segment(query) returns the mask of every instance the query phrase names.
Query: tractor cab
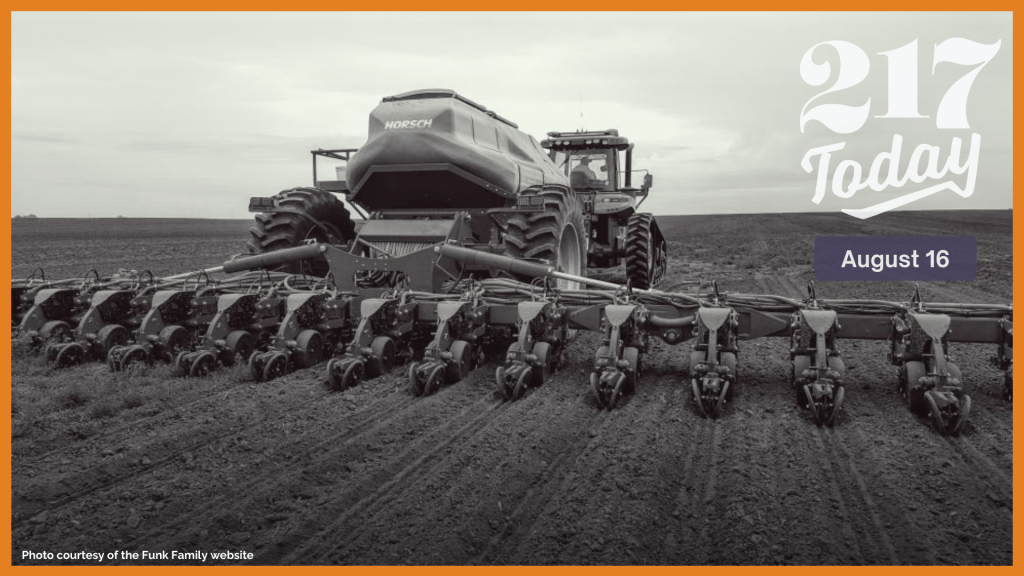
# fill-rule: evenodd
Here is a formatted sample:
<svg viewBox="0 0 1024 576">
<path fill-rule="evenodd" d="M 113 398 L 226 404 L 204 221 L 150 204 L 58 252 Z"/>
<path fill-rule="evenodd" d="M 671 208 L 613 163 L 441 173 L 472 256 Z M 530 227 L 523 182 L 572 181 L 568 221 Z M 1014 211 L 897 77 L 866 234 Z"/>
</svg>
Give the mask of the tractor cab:
<svg viewBox="0 0 1024 576">
<path fill-rule="evenodd" d="M 559 132 L 548 132 L 548 138 L 541 142 L 542 147 L 548 150 L 551 158 L 559 169 L 569 177 L 570 186 L 590 203 L 594 214 L 615 213 L 625 211 L 634 211 L 638 205 L 638 198 L 645 198 L 651 185 L 651 176 L 646 174 L 641 188 L 632 187 L 632 159 L 633 145 L 615 129 L 601 131 Z"/>
<path fill-rule="evenodd" d="M 633 145 L 615 129 L 599 131 L 549 132 L 541 144 L 559 170 L 568 177 L 570 186 L 583 204 L 587 223 L 588 247 L 588 266 L 594 268 L 609 268 L 619 266 L 625 258 L 627 275 L 634 288 L 648 288 L 657 285 L 663 279 L 667 265 L 667 245 L 652 214 L 639 212 L 640 206 L 646 198 L 652 185 L 652 176 L 645 170 L 632 170 Z M 640 187 L 633 187 L 633 172 L 642 172 L 644 175 Z"/>
</svg>

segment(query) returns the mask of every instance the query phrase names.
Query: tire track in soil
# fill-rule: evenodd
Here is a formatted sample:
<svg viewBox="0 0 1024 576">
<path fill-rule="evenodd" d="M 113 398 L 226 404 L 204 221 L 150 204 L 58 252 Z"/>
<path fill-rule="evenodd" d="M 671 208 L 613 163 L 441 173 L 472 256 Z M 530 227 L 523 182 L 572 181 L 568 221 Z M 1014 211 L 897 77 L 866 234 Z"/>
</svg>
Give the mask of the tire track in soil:
<svg viewBox="0 0 1024 576">
<path fill-rule="evenodd" d="M 1005 304 L 1005 298 L 999 294 L 977 287 L 968 285 L 964 286 L 949 286 L 946 282 L 921 282 L 922 299 L 926 305 L 930 302 L 941 302 L 929 295 L 937 294 L 947 303 L 957 303 L 961 302 L 982 303 Z M 909 283 L 907 294 L 913 294 L 914 283 Z"/>
<path fill-rule="evenodd" d="M 550 506 L 564 490 L 565 485 L 581 458 L 606 439 L 604 434 L 611 420 L 610 411 L 597 412 L 594 418 L 588 422 L 595 434 L 587 441 L 588 434 L 562 451 L 554 461 L 539 474 L 537 480 L 528 488 L 508 515 L 506 527 L 490 538 L 485 545 L 483 550 L 475 556 L 468 563 L 473 565 L 506 563 L 499 560 L 507 549 L 515 550 L 511 557 L 521 557 L 521 547 L 531 530 Z"/>
<path fill-rule="evenodd" d="M 386 397 L 373 402 L 369 405 L 378 408 L 364 417 L 360 422 L 365 425 L 362 431 L 353 431 L 351 425 L 344 429 L 352 434 L 365 432 L 375 428 L 380 424 L 379 417 L 404 403 L 404 408 L 412 407 L 416 402 L 406 393 L 403 386 Z M 289 461 L 296 445 L 306 449 L 308 442 L 308 438 L 304 437 L 294 442 L 282 445 L 274 434 L 262 434 L 251 438 L 259 438 L 253 442 L 264 441 L 275 445 L 273 451 L 274 456 L 265 458 L 274 462 L 278 469 L 285 469 L 293 464 Z M 329 426 L 335 423 L 339 425 L 346 425 L 348 421 L 332 418 L 338 416 L 337 410 L 321 410 L 322 414 L 318 415 L 312 411 L 306 411 L 307 416 L 298 420 L 316 431 L 316 427 L 324 425 L 320 418 L 332 417 Z M 185 465 L 193 470 L 187 473 L 190 477 L 197 478 L 201 477 L 204 471 L 208 475 L 219 476 L 220 467 L 223 463 L 217 455 L 199 453 L 195 458 L 196 462 L 200 462 L 205 458 L 217 458 L 216 466 L 210 471 L 197 470 L 195 466 Z M 260 469 L 257 474 L 244 476 L 247 482 L 252 478 L 268 478 L 267 482 L 273 482 L 272 478 L 265 475 L 269 468 L 260 462 L 251 462 L 247 465 Z M 179 516 L 183 524 L 194 523 L 196 517 L 194 505 L 186 505 L 188 510 Z M 226 496 L 221 498 L 221 502 L 231 502 L 237 499 L 237 493 L 232 490 L 237 485 L 226 488 L 220 492 L 229 492 Z M 265 432 L 276 432 L 280 435 L 287 435 L 292 432 L 280 430 L 276 427 L 271 427 Z M 138 530 L 134 530 L 127 534 L 124 540 L 131 541 L 139 534 Z M 340 395 L 328 396 L 322 392 L 320 400 L 340 399 Z M 162 537 L 168 531 L 158 530 L 155 537 Z M 369 391 L 366 384 L 358 390 L 363 394 Z M 366 414 L 367 407 L 359 407 L 357 413 Z M 153 474 L 146 475 L 140 474 L 135 478 L 152 477 Z M 164 515 L 173 512 L 173 507 L 169 506 Z M 236 429 L 228 436 L 236 436 L 240 430 Z M 320 386 L 310 384 L 311 389 L 318 390 Z M 165 484 L 165 480 L 161 479 L 156 483 L 161 485 Z M 331 441 L 325 441 L 321 446 L 327 446 Z M 257 454 L 255 460 L 264 460 Z M 172 458 L 169 463 L 174 464 L 177 460 Z M 215 485 L 219 482 L 215 480 L 210 484 Z M 285 413 L 284 417 L 295 415 Z M 389 404 L 380 405 L 383 401 Z M 279 417 L 278 422 L 285 419 Z M 148 470 L 149 473 L 157 470 Z M 268 451 L 262 451 L 263 455 Z M 167 503 L 173 503 L 169 499 Z M 400 409 L 396 415 L 401 413 Z"/>
<path fill-rule="evenodd" d="M 541 400 L 543 388 L 515 403 L 508 403 L 509 410 L 494 416 L 481 433 L 467 439 L 465 445 L 451 451 L 436 464 L 417 477 L 415 484 L 399 486 L 406 491 L 396 490 L 364 506 L 365 510 L 361 515 L 350 514 L 323 531 L 346 535 L 340 540 L 326 544 L 317 551 L 303 553 L 325 563 L 382 563 L 387 561 L 377 557 L 361 555 L 360 547 L 372 546 L 372 541 L 380 535 L 369 529 L 386 526 L 390 540 L 406 550 L 407 558 L 425 559 L 426 555 L 410 546 L 423 545 L 418 530 L 429 528 L 437 530 L 451 514 L 455 499 L 454 492 L 462 487 L 464 473 L 471 473 L 477 468 L 492 469 L 474 462 L 469 464 L 462 462 L 474 455 L 481 455 L 477 448 L 488 443 L 488 436 L 505 437 L 507 420 L 521 419 L 550 407 L 550 404 Z M 408 502 L 415 502 L 431 511 L 410 527 L 402 521 L 408 511 L 403 505 Z M 571 450 L 565 449 L 538 476 L 550 476 L 555 465 L 572 456 Z M 602 419 L 606 413 L 593 411 L 577 414 L 583 420 L 577 425 L 586 425 Z M 445 558 L 445 563 L 474 563 L 464 559 Z M 430 548 L 439 547 L 442 543 L 436 538 L 428 543 Z M 434 486 L 448 486 L 443 492 L 434 491 Z M 566 422 L 557 422 L 559 428 L 566 428 Z M 499 462 L 507 458 L 492 454 Z M 502 494 L 502 499 L 507 499 L 508 494 Z"/>
<path fill-rule="evenodd" d="M 711 438 L 708 444 L 706 480 L 702 484 L 702 490 L 701 497 L 696 501 L 695 512 L 691 512 L 691 517 L 700 518 L 701 525 L 695 546 L 696 560 L 685 563 L 692 565 L 709 565 L 709 549 L 715 545 L 711 540 L 711 532 L 710 528 L 715 512 L 715 504 L 716 486 L 719 462 L 722 456 L 720 449 L 723 425 L 721 419 L 707 419 L 704 425 L 705 429 L 710 429 Z"/>
<path fill-rule="evenodd" d="M 328 535 L 338 533 L 336 529 L 358 513 L 376 504 L 388 496 L 415 485 L 424 477 L 420 470 L 429 471 L 444 461 L 442 451 L 451 446 L 453 451 L 500 421 L 493 413 L 500 408 L 511 408 L 508 403 L 491 399 L 484 411 L 479 411 L 478 402 L 461 413 L 457 419 L 433 430 L 422 436 L 368 478 L 339 494 L 325 507 L 319 508 L 315 517 L 306 521 L 286 539 L 276 540 L 276 550 L 257 555 L 256 564 L 296 564 L 315 563 L 327 554 L 333 546 L 332 540 Z M 479 412 L 465 422 L 461 421 L 474 411 Z M 431 446 L 426 450 L 420 450 L 424 446 Z M 436 436 L 442 437 L 434 442 Z"/>
<path fill-rule="evenodd" d="M 291 417 L 293 410 L 302 410 L 323 401 L 323 397 L 319 396 L 293 405 L 275 406 L 282 411 L 272 416 L 251 422 L 237 428 L 229 421 L 211 431 L 189 422 L 176 423 L 176 427 L 183 429 L 182 433 L 170 440 L 164 435 L 133 454 L 133 460 L 149 459 L 151 464 L 115 463 L 99 464 L 82 472 L 42 484 L 36 484 L 17 490 L 22 493 L 12 505 L 22 509 L 12 515 L 12 528 L 20 527 L 30 519 L 44 510 L 56 510 L 74 502 L 85 496 L 130 480 L 140 475 L 156 471 L 179 459 L 182 450 L 195 451 L 240 433 L 271 425 Z M 195 420 L 209 418 L 206 412 L 193 414 Z M 67 494 L 63 497 L 53 498 L 56 494 Z M 101 457 L 102 462 L 110 457 Z"/>
<path fill-rule="evenodd" d="M 379 417 L 390 412 L 399 414 L 414 403 L 413 399 L 399 392 L 379 399 L 353 413 L 363 417 L 352 424 L 351 419 L 340 422 L 346 426 L 344 435 L 355 436 L 372 430 L 380 425 Z M 309 443 L 305 436 L 293 442 L 283 444 L 275 440 L 272 434 L 260 435 L 260 439 L 278 443 L 269 457 L 266 451 L 259 452 L 248 465 L 259 468 L 259 473 L 245 477 L 257 479 L 251 483 L 274 482 L 273 476 L 266 473 L 287 468 L 292 464 L 280 456 L 294 451 L 296 445 L 304 447 Z M 195 522 L 196 512 L 192 506 L 186 511 L 154 532 L 149 533 L 133 530 L 123 541 L 129 542 L 140 541 L 145 545 L 152 543 L 148 538 L 161 537 L 168 532 L 163 527 L 169 525 L 187 525 Z M 176 455 L 125 478 L 120 478 L 106 486 L 100 486 L 87 490 L 65 505 L 71 505 L 88 495 L 119 484 L 149 476 L 168 465 L 175 464 L 181 459 Z M 236 500 L 238 492 L 236 485 L 211 494 L 226 493 L 218 498 L 213 498 L 213 504 L 205 508 L 212 509 Z M 252 429 L 270 422 L 279 422 L 292 415 L 287 413 L 277 418 L 265 420 L 246 427 Z M 314 427 L 323 423 L 308 418 L 307 425 Z M 233 437 L 246 430 L 236 428 L 227 435 Z M 268 466 L 261 462 L 260 454 L 275 464 Z M 329 445 L 334 439 L 322 443 L 321 447 Z M 202 460 L 203 455 L 195 456 L 196 461 Z M 265 432 L 276 430 L 273 426 Z M 188 449 L 197 449 L 190 445 Z"/>
<path fill-rule="evenodd" d="M 31 455 L 19 456 L 18 461 L 31 464 L 79 450 L 91 444 L 109 443 L 108 439 L 124 434 L 129 436 L 140 431 L 136 428 L 153 427 L 167 420 L 173 420 L 217 396 L 223 395 L 221 400 L 226 402 L 232 394 L 244 396 L 243 392 L 251 392 L 254 385 L 267 384 L 248 381 L 240 383 L 232 381 L 218 381 L 213 388 L 204 391 L 196 397 L 182 404 L 170 406 L 156 414 L 147 415 L 128 421 L 94 435 L 83 441 L 59 444 L 47 449 L 39 450 L 38 446 L 33 446 Z M 181 377 L 173 376 L 166 379 L 184 381 Z M 278 383 L 288 380 L 287 376 L 273 382 Z"/>
<path fill-rule="evenodd" d="M 1012 410 L 1001 397 L 990 399 L 983 394 L 971 394 L 973 404 L 971 414 L 959 438 L 968 440 L 971 445 L 987 459 L 989 465 L 997 470 L 999 475 L 1010 480 L 1007 484 L 1012 486 L 1013 464 L 1012 444 L 1013 440 L 1012 419 Z"/>
<path fill-rule="evenodd" d="M 381 400 L 356 413 L 360 418 L 354 422 L 346 420 L 347 428 L 340 434 L 310 446 L 305 435 L 287 445 L 280 445 L 274 449 L 275 455 L 293 451 L 297 446 L 313 453 L 340 442 L 349 444 L 352 440 L 382 427 L 391 419 L 396 418 L 413 405 L 414 400 L 410 398 L 402 398 L 398 394 Z M 291 463 L 277 462 L 269 466 L 260 466 L 261 475 L 255 476 L 245 485 L 232 487 L 231 492 L 207 501 L 204 506 L 210 509 L 216 509 L 237 499 L 237 493 L 250 493 L 269 481 L 265 478 L 274 478 L 274 473 L 291 468 Z M 161 533 L 168 526 L 184 524 L 190 522 L 194 513 L 190 511 L 181 515 L 176 519 L 161 526 Z M 378 419 L 388 413 L 392 413 L 392 418 Z M 400 402 L 387 402 L 396 397 Z M 268 460 L 274 461 L 274 457 L 268 457 Z"/>
<path fill-rule="evenodd" d="M 782 470 L 792 470 L 781 483 L 791 487 L 780 496 L 780 503 L 787 516 L 787 522 L 782 528 L 786 536 L 783 547 L 786 564 L 817 564 L 866 565 L 869 561 L 861 544 L 856 535 L 856 527 L 852 521 L 850 512 L 838 494 L 834 481 L 822 467 L 816 465 L 822 461 L 811 456 L 811 452 L 801 447 L 814 432 L 809 429 L 815 426 L 809 419 L 802 418 L 795 422 L 791 419 L 784 427 L 784 433 L 781 439 L 775 433 L 776 446 L 781 446 L 788 456 L 784 466 L 780 465 L 774 469 L 782 477 Z M 831 506 L 827 506 L 820 489 L 821 485 L 828 485 L 831 493 Z M 815 518 L 831 518 L 824 523 L 809 521 L 807 513 L 813 513 Z M 813 548 L 818 548 L 819 556 L 813 554 Z M 802 557 L 801 553 L 813 555 Z M 801 457 L 794 457 L 797 452 Z M 831 553 L 833 558 L 826 557 Z"/>
<path fill-rule="evenodd" d="M 629 530 L 637 509 L 643 509 L 655 495 L 663 477 L 656 469 L 664 463 L 664 459 L 652 457 L 650 451 L 674 442 L 677 436 L 666 432 L 662 424 L 667 422 L 670 428 L 682 419 L 669 417 L 669 413 L 679 411 L 678 376 L 674 371 L 661 370 L 656 374 L 644 374 L 635 393 L 611 412 L 600 412 L 588 396 L 576 400 L 588 419 L 600 414 L 600 425 L 556 427 L 555 437 L 560 443 L 566 435 L 577 436 L 560 473 L 541 475 L 539 470 L 523 478 L 523 469 L 530 470 L 529 460 L 523 458 L 526 452 L 510 449 L 508 459 L 516 463 L 508 467 L 509 472 L 470 488 L 467 495 L 508 501 L 507 494 L 513 495 L 516 516 L 493 505 L 467 511 L 477 517 L 476 526 L 460 527 L 455 533 L 468 543 L 469 551 L 460 562 L 498 564 L 624 563 L 627 556 L 636 564 L 647 554 L 641 549 L 645 533 Z M 652 516 L 665 511 L 656 510 L 639 518 L 646 529 Z M 552 435 L 546 422 L 534 438 Z M 577 416 L 567 419 L 574 422 L 580 420 Z M 661 354 L 656 347 L 652 354 Z"/>
<path fill-rule="evenodd" d="M 646 492 L 642 484 L 639 489 L 633 483 L 645 483 L 647 463 L 638 458 L 644 449 L 651 449 L 650 433 L 655 432 L 655 444 L 661 441 L 658 431 L 647 428 L 666 421 L 668 412 L 679 409 L 678 376 L 670 373 L 658 376 L 652 383 L 641 378 L 635 395 L 623 406 L 602 414 L 599 426 L 588 431 L 591 440 L 581 439 L 582 449 L 570 453 L 564 473 L 549 479 L 548 483 L 533 486 L 517 507 L 518 514 L 509 515 L 507 527 L 489 540 L 487 548 L 470 563 L 503 564 L 519 564 L 536 563 L 537 551 L 543 551 L 549 559 L 558 555 L 549 550 L 539 550 L 538 540 L 548 540 L 552 529 L 559 526 L 559 516 L 572 514 L 582 527 L 572 540 L 578 546 L 601 540 L 605 543 L 586 555 L 588 563 L 622 564 L 626 555 L 631 563 L 638 563 L 637 550 L 642 544 L 628 535 L 635 533 L 629 529 L 636 507 L 643 506 L 641 492 Z M 578 501 L 575 494 L 589 495 L 585 511 L 579 513 L 563 503 Z M 664 403 L 652 412 L 650 398 L 666 388 Z M 641 389 L 649 392 L 643 397 L 638 397 Z M 565 560 L 552 560 L 561 564 Z"/>
<path fill-rule="evenodd" d="M 773 277 L 781 287 L 782 291 L 781 295 L 789 297 L 793 299 L 800 300 L 807 295 L 806 289 L 806 285 L 802 286 L 798 280 L 790 276 L 778 276 Z"/>
<path fill-rule="evenodd" d="M 779 467 L 779 455 L 771 450 L 757 450 L 766 434 L 771 434 L 776 422 L 756 416 L 748 407 L 717 420 L 712 437 L 711 468 L 703 502 L 706 506 L 703 523 L 695 547 L 698 553 L 696 563 L 704 565 L 763 564 L 776 550 L 770 550 L 772 536 L 769 532 L 769 525 L 778 522 L 781 514 L 777 497 L 778 486 L 774 482 L 774 476 L 764 470 Z M 767 480 L 753 479 L 761 474 L 767 475 Z"/>
<path fill-rule="evenodd" d="M 880 473 L 873 451 L 868 443 L 864 441 L 863 431 L 858 427 L 852 427 L 856 436 L 856 451 L 847 444 L 852 439 L 849 431 L 843 428 L 831 429 L 827 434 L 841 453 L 845 456 L 846 466 L 855 482 L 860 498 L 870 511 L 872 522 L 879 527 L 879 534 L 893 559 L 904 564 L 917 565 L 935 565 L 937 552 L 927 535 L 919 532 L 907 516 L 902 500 Z"/>
<path fill-rule="evenodd" d="M 1012 529 L 1012 500 L 1004 500 L 990 491 L 977 489 L 978 481 L 991 486 L 985 476 L 979 474 L 955 447 L 951 450 L 950 444 L 957 441 L 940 436 L 920 418 L 908 412 L 901 399 L 895 399 L 895 406 L 882 404 L 875 394 L 866 394 L 872 415 L 866 431 L 860 428 L 854 429 L 856 437 L 846 436 L 856 444 L 857 453 L 871 453 L 875 445 L 885 453 L 885 467 L 876 469 L 909 516 L 913 531 L 928 541 L 934 551 L 935 563 L 948 564 L 1008 564 L 1012 562 L 1012 543 L 1004 538 Z M 993 552 L 993 542 L 1004 547 Z"/>
<path fill-rule="evenodd" d="M 986 475 L 983 470 L 980 476 L 985 483 L 996 492 L 1002 501 L 1012 503 L 1013 481 L 1011 476 L 1009 477 L 987 457 L 974 446 L 965 434 L 957 438 L 947 438 L 948 443 L 953 447 L 964 462 L 969 465 L 973 463 L 979 465 L 977 467 L 988 471 Z M 994 483 L 991 478 L 995 479 Z"/>
<path fill-rule="evenodd" d="M 675 505 L 671 515 L 676 521 L 671 523 L 674 528 L 667 530 L 663 543 L 663 558 L 669 563 L 679 565 L 688 564 L 683 559 L 686 555 L 678 550 L 682 546 L 688 546 L 693 540 L 693 530 L 686 520 L 697 515 L 692 511 L 690 491 L 699 491 L 702 495 L 706 493 L 706 485 L 709 479 L 705 473 L 695 485 L 693 480 L 694 461 L 698 451 L 708 451 L 708 446 L 712 444 L 709 440 L 709 434 L 713 428 L 705 421 L 700 421 L 696 427 L 699 435 L 690 439 L 687 451 L 682 463 L 682 476 L 679 487 L 674 498 Z M 683 417 L 694 418 L 693 410 L 689 410 Z M 700 469 L 706 472 L 710 468 L 706 466 Z M 692 428 L 687 432 L 693 432 Z M 692 490 L 696 486 L 697 490 Z"/>
<path fill-rule="evenodd" d="M 667 373 L 662 375 L 649 387 L 654 395 L 659 395 L 664 404 L 652 417 L 644 417 L 650 412 L 642 412 L 635 418 L 623 418 L 627 434 L 616 434 L 622 440 L 611 445 L 606 457 L 617 464 L 619 469 L 616 485 L 621 494 L 614 501 L 615 506 L 607 511 L 602 524 L 616 526 L 615 534 L 610 534 L 605 547 L 604 563 L 643 565 L 665 564 L 665 548 L 656 535 L 669 532 L 665 527 L 678 523 L 678 519 L 670 515 L 676 504 L 676 497 L 683 485 L 680 477 L 673 473 L 682 462 L 680 442 L 691 444 L 686 454 L 692 454 L 692 435 L 686 425 L 696 423 L 691 419 L 695 413 L 688 381 L 678 369 L 673 370 L 667 354 L 661 354 L 660 364 Z M 630 423 L 643 420 L 643 429 Z M 528 561 L 529 555 L 522 555 L 520 562 Z M 607 532 L 598 528 L 598 534 Z"/>
<path fill-rule="evenodd" d="M 204 503 L 203 508 L 221 517 L 229 516 L 229 510 L 244 510 L 248 513 L 259 509 L 264 501 L 273 501 L 275 495 L 292 493 L 310 488 L 310 478 L 338 477 L 344 476 L 344 469 L 354 459 L 343 457 L 351 452 L 355 456 L 368 457 L 370 452 L 352 445 L 370 434 L 380 432 L 386 433 L 398 426 L 392 426 L 396 421 L 411 420 L 437 426 L 434 431 L 444 429 L 491 403 L 489 411 L 500 406 L 489 393 L 481 397 L 453 391 L 453 386 L 425 399 L 416 399 L 404 393 L 404 387 L 395 393 L 401 409 L 396 411 L 396 405 L 384 406 L 360 419 L 358 424 L 311 445 L 307 435 L 302 435 L 293 442 L 275 447 L 271 466 L 259 465 L 259 472 L 242 485 L 229 486 L 211 500 Z M 149 545 L 156 539 L 166 539 L 167 533 L 179 534 L 164 545 L 164 549 L 182 548 L 184 542 L 190 540 L 196 544 L 209 544 L 198 538 L 198 528 L 185 528 L 178 532 L 178 528 L 194 524 L 195 512 L 194 505 L 172 520 L 160 524 L 147 534 L 140 535 L 133 540 Z M 278 457 L 285 453 L 296 454 L 314 454 L 317 465 L 296 467 L 291 460 Z M 401 452 L 402 457 L 424 442 L 423 438 L 412 443 Z M 455 413 L 450 421 L 448 410 L 437 410 L 438 404 Z M 381 415 L 391 413 L 387 418 L 379 419 Z M 426 417 L 417 419 L 423 412 L 427 413 Z"/>
<path fill-rule="evenodd" d="M 393 501 L 381 502 L 377 508 L 350 522 L 365 526 L 393 526 L 398 531 L 390 533 L 390 540 L 420 563 L 427 561 L 429 553 L 445 552 L 444 563 L 475 564 L 499 562 L 494 556 L 511 549 L 531 532 L 534 524 L 548 508 L 550 502 L 558 500 L 557 496 L 581 458 L 605 439 L 609 422 L 622 420 L 639 409 L 639 404 L 630 399 L 613 412 L 599 411 L 584 400 L 586 393 L 576 400 L 578 408 L 570 421 L 544 422 L 549 429 L 532 429 L 531 436 L 554 439 L 564 447 L 549 458 L 550 462 L 519 488 L 509 479 L 504 476 L 502 489 L 489 492 L 476 481 L 470 488 L 470 494 L 499 494 L 500 501 L 516 503 L 510 511 L 501 513 L 502 520 L 491 519 L 502 529 L 489 528 L 496 534 L 479 546 L 484 549 L 478 552 L 476 544 L 468 551 L 458 541 L 461 532 L 471 531 L 464 519 L 455 519 L 458 524 L 452 535 L 440 534 L 430 542 L 429 550 L 419 550 L 423 545 L 417 534 L 403 534 L 398 522 L 389 522 L 397 513 L 388 506 Z M 453 503 L 458 493 L 466 489 L 461 473 L 467 468 L 498 469 L 503 462 L 516 460 L 526 450 L 517 442 L 503 455 L 493 451 L 485 452 L 484 463 L 462 464 L 472 454 L 480 454 L 476 447 L 489 445 L 487 436 L 504 436 L 505 427 L 496 422 L 487 432 L 445 460 L 446 466 L 437 466 L 408 491 L 396 496 L 398 509 L 405 502 L 419 502 L 432 511 L 416 524 L 421 529 L 428 527 L 445 532 L 444 526 L 458 511 Z M 316 555 L 332 563 L 380 563 L 382 559 L 363 555 L 353 548 L 370 546 L 376 534 L 348 530 L 343 526 L 332 526 L 331 532 L 355 534 L 336 545 L 330 552 Z M 541 392 L 551 389 L 546 387 L 524 400 L 541 402 Z M 441 495 L 431 493 L 431 486 L 449 486 Z M 496 467 L 489 464 L 487 454 L 498 463 Z M 523 414 L 510 414 L 506 418 L 523 418 Z"/>
<path fill-rule="evenodd" d="M 808 440 L 811 447 L 820 457 L 817 461 L 824 467 L 828 477 L 828 481 L 833 500 L 839 504 L 840 511 L 844 518 L 848 518 L 854 527 L 854 536 L 861 551 L 882 552 L 882 557 L 872 557 L 864 554 L 864 564 L 881 564 L 890 565 L 899 564 L 899 560 L 885 528 L 879 518 L 877 508 L 870 499 L 861 500 L 868 508 L 867 519 L 864 514 L 850 514 L 861 509 L 857 502 L 852 501 L 849 494 L 862 490 L 855 481 L 851 480 L 839 459 L 826 444 L 821 430 L 815 426 L 808 435 Z"/>
</svg>

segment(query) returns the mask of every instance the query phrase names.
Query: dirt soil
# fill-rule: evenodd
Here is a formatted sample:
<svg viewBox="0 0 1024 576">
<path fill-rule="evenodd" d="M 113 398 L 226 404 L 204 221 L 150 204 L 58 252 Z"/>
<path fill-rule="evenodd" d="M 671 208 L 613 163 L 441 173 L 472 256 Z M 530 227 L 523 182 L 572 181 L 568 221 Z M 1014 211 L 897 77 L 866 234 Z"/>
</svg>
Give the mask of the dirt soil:
<svg viewBox="0 0 1024 576">
<path fill-rule="evenodd" d="M 646 358 L 638 390 L 611 412 L 598 410 L 585 382 L 599 336 L 584 333 L 572 344 L 567 367 L 519 402 L 504 403 L 495 396 L 493 360 L 462 381 L 424 399 L 411 396 L 401 369 L 338 394 L 326 389 L 322 365 L 266 383 L 251 382 L 242 370 L 198 380 L 175 380 L 161 367 L 148 374 L 113 375 L 96 363 L 57 373 L 32 356 L 13 358 L 12 555 L 16 564 L 53 564 L 62 562 L 22 560 L 23 551 L 246 551 L 252 564 L 697 564 L 1010 564 L 1012 560 L 1012 405 L 1001 398 L 1003 374 L 987 362 L 996 347 L 953 343 L 951 354 L 960 366 L 975 406 L 962 437 L 945 438 L 907 410 L 896 390 L 897 371 L 887 363 L 885 342 L 841 341 L 848 369 L 845 409 L 836 428 L 818 428 L 792 398 L 787 339 L 764 339 L 740 343 L 740 391 L 718 420 L 700 418 L 688 394 L 688 342 L 676 347 L 657 342 Z M 724 291 L 802 296 L 812 274 L 813 238 L 820 234 L 960 234 L 978 237 L 979 280 L 921 285 L 926 301 L 1008 303 L 1012 297 L 1012 225 L 1010 212 L 894 213 L 860 223 L 844 215 L 773 215 L 658 218 L 670 244 L 670 275 L 663 288 L 716 277 Z M 139 245 L 163 254 L 168 241 L 199 243 L 209 230 L 190 223 L 190 231 L 136 239 L 129 247 L 112 238 L 95 239 L 96 261 L 109 264 Z M 910 299 L 911 283 L 835 283 L 819 284 L 819 297 Z M 248 223 L 223 223 L 190 266 L 213 266 L 208 251 L 239 252 Z M 73 384 L 97 382 L 92 398 L 52 406 L 32 393 Z M 14 277 L 31 272 L 30 256 L 39 249 L 14 228 Z M 139 393 L 139 401 L 106 412 L 89 409 L 107 393 Z M 68 254 L 64 267 L 77 269 L 89 262 L 85 254 Z M 128 565 L 160 562 L 117 560 Z"/>
</svg>

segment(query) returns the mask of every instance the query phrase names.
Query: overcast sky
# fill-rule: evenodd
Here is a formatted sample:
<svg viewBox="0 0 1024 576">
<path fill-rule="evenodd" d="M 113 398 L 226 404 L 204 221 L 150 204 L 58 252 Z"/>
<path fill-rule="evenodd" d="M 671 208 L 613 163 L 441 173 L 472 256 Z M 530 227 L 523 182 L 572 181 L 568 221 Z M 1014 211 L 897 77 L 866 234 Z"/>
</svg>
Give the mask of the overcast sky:
<svg viewBox="0 0 1024 576">
<path fill-rule="evenodd" d="M 939 147 L 942 167 L 954 136 L 964 140 L 964 160 L 972 132 L 982 135 L 976 191 L 968 200 L 946 190 L 907 207 L 915 209 L 1009 208 L 1012 204 L 1012 15 L 1008 13 L 719 14 L 383 13 L 210 14 L 14 13 L 12 17 L 12 213 L 45 216 L 141 216 L 247 218 L 247 199 L 311 183 L 310 149 L 358 147 L 365 141 L 368 115 L 384 96 L 422 88 L 451 88 L 512 120 L 539 140 L 550 130 L 617 128 L 636 144 L 635 166 L 651 170 L 655 185 L 646 207 L 657 214 L 830 211 L 864 207 L 914 191 L 914 184 L 878 192 L 866 188 L 847 200 L 828 193 L 819 205 L 812 203 L 816 178 L 799 167 L 808 148 L 846 142 L 833 161 L 856 159 L 867 171 L 877 153 L 890 151 L 894 132 L 905 137 L 901 173 L 918 143 Z M 817 88 L 801 80 L 799 62 L 808 48 L 831 39 L 855 43 L 869 56 L 870 72 L 863 82 L 815 101 L 859 106 L 871 97 L 871 115 L 862 129 L 844 136 L 811 121 L 801 134 L 799 117 L 806 102 L 832 83 L 840 66 L 836 52 L 826 45 L 815 52 L 815 62 L 829 62 L 834 76 Z M 971 129 L 936 129 L 936 109 L 947 88 L 974 67 L 943 63 L 932 72 L 933 46 L 955 36 L 1002 47 L 975 79 L 966 110 Z M 879 54 L 918 40 L 919 113 L 928 119 L 879 119 L 887 104 L 887 57 Z"/>
</svg>

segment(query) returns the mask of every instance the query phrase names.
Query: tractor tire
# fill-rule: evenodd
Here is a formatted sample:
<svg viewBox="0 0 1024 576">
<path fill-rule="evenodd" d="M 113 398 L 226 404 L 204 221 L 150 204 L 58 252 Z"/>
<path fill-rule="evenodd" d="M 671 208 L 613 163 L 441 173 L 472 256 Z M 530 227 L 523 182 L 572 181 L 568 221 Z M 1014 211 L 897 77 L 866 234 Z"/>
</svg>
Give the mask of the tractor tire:
<svg viewBox="0 0 1024 576">
<path fill-rule="evenodd" d="M 667 269 L 667 245 L 652 215 L 648 213 L 636 213 L 629 217 L 625 244 L 627 277 L 630 281 L 633 288 L 646 289 L 654 287 L 663 280 Z"/>
<path fill-rule="evenodd" d="M 508 256 L 523 259 L 545 260 L 565 273 L 580 276 L 585 276 L 587 261 L 587 232 L 581 204 L 573 191 L 561 187 L 547 186 L 539 189 L 525 191 L 523 195 L 544 197 L 544 211 L 523 212 L 512 215 L 509 219 L 505 241 Z M 558 287 L 564 289 L 581 289 L 580 283 L 558 280 Z M 532 278 L 520 278 L 526 282 Z"/>
<path fill-rule="evenodd" d="M 336 243 L 347 243 L 355 237 L 354 224 L 348 211 L 340 199 L 328 192 L 314 188 L 296 188 L 280 192 L 274 197 L 281 208 L 292 209 L 296 212 L 263 213 L 255 215 L 255 226 L 249 229 L 251 237 L 247 244 L 250 254 L 265 253 L 298 246 L 309 240 Z M 293 273 L 307 272 L 315 276 L 326 276 L 329 271 L 329 263 L 322 256 L 308 262 L 299 261 L 281 265 L 277 270 Z M 314 219 L 330 229 L 329 234 L 316 224 Z"/>
</svg>

